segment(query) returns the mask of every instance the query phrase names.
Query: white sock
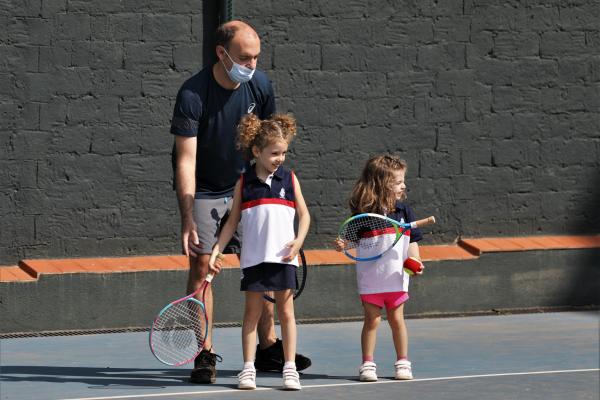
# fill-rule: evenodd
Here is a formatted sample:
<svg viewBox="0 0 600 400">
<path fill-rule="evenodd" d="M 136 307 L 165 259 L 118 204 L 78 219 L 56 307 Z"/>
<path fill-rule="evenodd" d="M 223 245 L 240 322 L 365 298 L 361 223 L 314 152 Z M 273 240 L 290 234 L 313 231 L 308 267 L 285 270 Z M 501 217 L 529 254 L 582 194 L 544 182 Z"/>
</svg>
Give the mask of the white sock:
<svg viewBox="0 0 600 400">
<path fill-rule="evenodd" d="M 291 369 L 296 370 L 296 363 L 293 361 L 286 361 L 283 368 L 286 369 Z"/>
<path fill-rule="evenodd" d="M 254 362 L 244 362 L 243 370 L 255 370 Z"/>
</svg>

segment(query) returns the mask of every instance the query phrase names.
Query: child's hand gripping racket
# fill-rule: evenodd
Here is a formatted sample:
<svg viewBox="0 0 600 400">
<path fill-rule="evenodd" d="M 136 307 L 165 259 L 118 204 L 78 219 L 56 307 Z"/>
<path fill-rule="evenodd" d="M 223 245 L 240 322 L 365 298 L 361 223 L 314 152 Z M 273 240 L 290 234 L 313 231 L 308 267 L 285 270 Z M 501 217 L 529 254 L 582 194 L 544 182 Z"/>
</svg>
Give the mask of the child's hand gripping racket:
<svg viewBox="0 0 600 400">
<path fill-rule="evenodd" d="M 208 317 L 205 306 L 205 296 L 206 290 L 213 278 L 213 273 L 206 276 L 204 283 L 194 293 L 172 302 L 163 308 L 155 318 L 150 331 L 149 342 L 151 351 L 158 360 L 168 365 L 178 366 L 193 361 L 202 350 L 208 331 Z M 197 300 L 195 296 L 202 291 L 202 301 Z"/>
<path fill-rule="evenodd" d="M 336 248 L 341 251 L 350 258 L 357 261 L 368 261 L 378 259 L 384 254 L 396 245 L 405 232 L 411 229 L 424 226 L 435 223 L 435 218 L 431 216 L 427 218 L 407 223 L 402 223 L 382 215 L 371 213 L 364 213 L 353 216 L 342 223 L 335 244 Z"/>
</svg>

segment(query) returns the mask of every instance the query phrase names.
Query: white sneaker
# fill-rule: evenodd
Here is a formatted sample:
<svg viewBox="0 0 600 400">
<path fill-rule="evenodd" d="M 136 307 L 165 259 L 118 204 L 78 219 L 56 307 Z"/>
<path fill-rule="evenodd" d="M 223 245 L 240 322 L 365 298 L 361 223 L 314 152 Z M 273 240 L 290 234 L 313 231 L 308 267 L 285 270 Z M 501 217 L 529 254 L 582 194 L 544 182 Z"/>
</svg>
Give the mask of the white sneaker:
<svg viewBox="0 0 600 400">
<path fill-rule="evenodd" d="M 376 365 L 375 363 L 370 361 L 365 361 L 361 366 L 359 370 L 359 380 L 365 382 L 374 382 L 378 380 L 378 378 L 376 372 Z"/>
<path fill-rule="evenodd" d="M 298 372 L 293 368 L 283 368 L 283 390 L 301 390 L 300 380 Z"/>
<path fill-rule="evenodd" d="M 411 366 L 411 362 L 407 360 L 398 360 L 395 364 L 395 379 L 400 380 L 412 380 L 413 378 Z"/>
<path fill-rule="evenodd" d="M 247 390 L 251 390 L 256 389 L 256 369 L 243 369 L 238 375 L 238 389 Z"/>
</svg>

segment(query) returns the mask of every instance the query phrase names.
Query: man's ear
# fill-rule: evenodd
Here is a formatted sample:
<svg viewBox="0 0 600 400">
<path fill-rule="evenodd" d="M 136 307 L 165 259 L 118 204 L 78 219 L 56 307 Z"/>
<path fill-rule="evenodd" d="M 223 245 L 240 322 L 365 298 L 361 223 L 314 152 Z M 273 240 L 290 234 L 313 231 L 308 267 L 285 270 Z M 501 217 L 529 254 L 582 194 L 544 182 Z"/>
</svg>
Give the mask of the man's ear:
<svg viewBox="0 0 600 400">
<path fill-rule="evenodd" d="M 217 45 L 215 49 L 216 55 L 219 60 L 223 61 L 226 56 L 225 50 L 223 46 L 219 45 Z"/>
</svg>

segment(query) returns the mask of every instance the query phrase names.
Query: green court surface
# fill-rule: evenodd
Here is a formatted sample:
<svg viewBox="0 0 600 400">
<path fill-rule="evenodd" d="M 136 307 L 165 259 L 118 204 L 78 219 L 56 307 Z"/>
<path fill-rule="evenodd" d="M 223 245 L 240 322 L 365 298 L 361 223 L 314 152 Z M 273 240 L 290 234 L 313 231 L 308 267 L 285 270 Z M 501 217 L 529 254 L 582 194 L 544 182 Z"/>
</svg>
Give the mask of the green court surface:
<svg viewBox="0 0 600 400">
<path fill-rule="evenodd" d="M 146 332 L 3 339 L 0 344 L 1 361 L 0 396 L 1 400 L 42 399 L 263 399 L 289 398 L 302 399 L 330 399 L 334 398 L 403 399 L 599 399 L 599 313 L 592 311 L 527 314 L 434 319 L 411 319 L 407 321 L 410 339 L 409 351 L 415 377 L 414 381 L 396 381 L 392 379 L 395 354 L 388 325 L 385 321 L 380 326 L 375 360 L 378 365 L 379 382 L 363 384 L 356 379 L 360 359 L 360 322 L 299 325 L 298 351 L 312 358 L 313 365 L 301 375 L 303 390 L 299 392 L 280 391 L 281 376 L 274 373 L 258 373 L 256 391 L 240 391 L 235 388 L 241 361 L 240 328 L 220 328 L 215 330 L 216 351 L 224 358 L 218 365 L 218 381 L 212 385 L 197 385 L 189 382 L 189 367 L 174 368 L 160 364 L 149 352 Z"/>
</svg>

